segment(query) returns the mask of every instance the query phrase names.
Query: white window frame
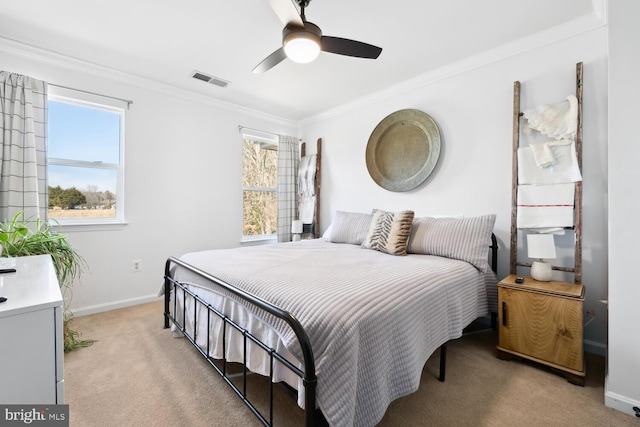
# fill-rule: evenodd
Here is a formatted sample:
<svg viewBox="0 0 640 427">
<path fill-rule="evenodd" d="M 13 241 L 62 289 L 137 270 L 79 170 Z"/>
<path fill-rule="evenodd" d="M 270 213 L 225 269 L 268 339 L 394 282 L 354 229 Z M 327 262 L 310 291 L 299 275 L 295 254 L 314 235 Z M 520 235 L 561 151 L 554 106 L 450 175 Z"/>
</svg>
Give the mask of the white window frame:
<svg viewBox="0 0 640 427">
<path fill-rule="evenodd" d="M 279 140 L 279 135 L 246 128 L 241 131 L 241 145 L 247 139 L 257 142 L 261 142 L 278 146 Z M 258 243 L 269 243 L 277 241 L 277 232 L 272 234 L 264 235 L 244 235 L 243 231 L 244 229 L 244 197 L 241 197 L 242 202 L 241 209 L 242 214 L 241 243 L 245 244 Z M 277 187 L 273 189 L 269 187 L 248 187 L 242 186 L 242 191 L 243 195 L 245 190 L 253 191 L 277 192 Z"/>
<path fill-rule="evenodd" d="M 124 163 L 125 159 L 124 153 L 125 145 L 125 114 L 128 106 L 127 102 L 69 89 L 50 86 L 48 96 L 49 101 L 58 102 L 106 111 L 120 115 L 119 156 L 119 164 L 107 163 L 100 161 L 86 161 L 56 158 L 48 157 L 48 165 L 66 166 L 116 170 L 116 216 L 112 218 L 51 218 L 49 221 L 51 226 L 77 226 L 100 225 L 125 225 Z"/>
</svg>

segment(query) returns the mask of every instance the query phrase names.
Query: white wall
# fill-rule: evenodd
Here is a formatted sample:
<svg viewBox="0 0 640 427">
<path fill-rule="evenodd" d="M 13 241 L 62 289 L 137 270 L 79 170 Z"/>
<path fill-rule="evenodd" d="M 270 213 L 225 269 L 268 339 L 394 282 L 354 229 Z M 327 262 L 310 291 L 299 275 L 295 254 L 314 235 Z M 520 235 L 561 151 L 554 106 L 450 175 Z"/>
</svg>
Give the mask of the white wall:
<svg viewBox="0 0 640 427">
<path fill-rule="evenodd" d="M 335 210 L 412 209 L 419 215 L 451 213 L 477 214 L 494 213 L 498 215 L 495 231 L 501 244 L 499 276 L 507 274 L 511 195 L 511 150 L 513 81 L 522 82 L 522 108 L 558 102 L 575 90 L 575 63 L 582 61 L 585 66 L 584 109 L 584 223 L 583 282 L 587 289 L 586 308 L 595 309 L 596 318 L 585 330 L 587 349 L 604 353 L 606 339 L 606 309 L 598 301 L 607 297 L 607 27 L 599 26 L 558 40 L 554 28 L 547 35 L 479 55 L 337 109 L 298 124 L 279 118 L 232 106 L 62 57 L 1 40 L 2 68 L 59 84 L 134 100 L 126 119 L 126 226 L 88 231 L 64 230 L 87 260 L 90 268 L 74 291 L 73 306 L 81 314 L 152 299 L 160 285 L 165 257 L 203 248 L 229 247 L 238 245 L 241 227 L 240 156 L 239 125 L 288 134 L 300 134 L 313 151 L 316 138 L 323 137 L 323 160 L 321 229 L 326 228 Z M 371 131 L 386 115 L 403 108 L 417 108 L 433 116 L 440 128 L 443 143 L 440 159 L 431 177 L 417 189 L 404 193 L 392 193 L 377 186 L 369 177 L 363 155 Z M 131 268 L 132 259 L 142 259 L 142 272 L 133 273 Z"/>
<path fill-rule="evenodd" d="M 633 407 L 640 407 L 640 345 L 638 329 L 640 325 L 640 290 L 637 277 L 638 250 L 637 245 L 640 240 L 640 231 L 637 220 L 640 209 L 640 200 L 638 196 L 640 145 L 638 138 L 638 118 L 640 114 L 640 84 L 637 77 L 640 66 L 640 29 L 637 21 L 640 16 L 640 2 L 609 0 L 609 9 L 609 201 L 609 332 L 608 371 L 605 393 L 605 401 L 607 405 L 634 415 Z"/>
<path fill-rule="evenodd" d="M 154 299 L 162 282 L 165 261 L 168 256 L 201 249 L 238 246 L 242 231 L 241 163 L 241 138 L 238 125 L 284 134 L 297 135 L 297 125 L 292 122 L 236 107 L 222 105 L 204 97 L 175 90 L 128 76 L 93 67 L 1 40 L 2 69 L 27 75 L 57 84 L 133 100 L 134 104 L 126 114 L 125 133 L 125 211 L 127 226 L 110 227 L 62 229 L 90 266 L 73 290 L 72 309 L 80 315 Z M 142 271 L 132 272 L 132 259 L 142 259 Z"/>
<path fill-rule="evenodd" d="M 586 287 L 586 307 L 595 309 L 596 319 L 584 330 L 588 350 L 604 354 L 606 339 L 606 309 L 598 300 L 607 298 L 607 216 L 606 207 L 607 163 L 607 27 L 600 28 L 547 45 L 488 62 L 481 55 L 472 61 L 453 65 L 403 86 L 308 121 L 301 129 L 302 139 L 309 140 L 323 137 L 321 230 L 326 228 L 336 210 L 361 211 L 366 212 L 374 208 L 390 210 L 413 209 L 417 215 L 462 213 L 469 215 L 497 213 L 495 232 L 500 242 L 499 273 L 501 277 L 508 273 L 508 249 L 510 228 L 513 82 L 519 80 L 522 84 L 522 109 L 534 107 L 539 104 L 561 102 L 567 95 L 575 93 L 575 66 L 577 62 L 584 62 L 584 130 L 583 169 L 584 181 L 583 282 Z M 365 161 L 365 152 L 369 136 L 377 124 L 390 113 L 404 108 L 416 108 L 429 114 L 439 126 L 442 140 L 440 160 L 431 176 L 418 188 L 405 193 L 394 193 L 379 187 L 369 176 Z M 486 57 L 501 56 L 492 51 Z"/>
<path fill-rule="evenodd" d="M 596 309 L 596 319 L 584 330 L 588 350 L 602 352 L 608 340 L 607 404 L 629 413 L 640 404 L 640 346 L 637 342 L 639 288 L 635 282 L 635 244 L 640 238 L 635 219 L 639 209 L 635 186 L 640 179 L 637 164 L 639 146 L 633 139 L 639 110 L 640 88 L 635 75 L 640 66 L 637 54 L 640 31 L 633 18 L 640 16 L 640 5 L 634 2 L 610 0 L 609 28 L 602 27 L 542 46 L 530 43 L 500 52 L 485 53 L 303 122 L 299 129 L 294 122 L 218 102 L 10 42 L 0 39 L 2 69 L 30 75 L 50 82 L 134 100 L 134 104 L 127 114 L 126 143 L 126 226 L 119 227 L 63 230 L 89 263 L 89 269 L 74 290 L 73 305 L 77 313 L 84 314 L 153 299 L 161 283 L 165 257 L 199 249 L 237 246 L 241 231 L 240 154 L 239 125 L 294 135 L 299 132 L 313 151 L 317 137 L 323 137 L 323 160 L 321 228 L 326 229 L 335 210 L 414 209 L 418 215 L 453 213 L 498 215 L 495 231 L 500 241 L 499 276 L 507 275 L 510 210 L 512 106 L 513 80 L 522 81 L 522 108 L 556 102 L 574 91 L 575 62 L 585 63 L 584 114 L 584 283 L 587 289 L 586 308 Z M 417 189 L 404 193 L 391 193 L 377 186 L 367 174 L 364 153 L 370 133 L 386 115 L 403 108 L 417 108 L 430 114 L 438 123 L 442 136 L 441 158 L 431 177 Z M 607 338 L 607 312 L 598 300 L 609 298 L 609 334 Z M 131 272 L 132 259 L 142 259 L 142 272 Z M 611 112 L 608 125 L 607 103 Z"/>
</svg>

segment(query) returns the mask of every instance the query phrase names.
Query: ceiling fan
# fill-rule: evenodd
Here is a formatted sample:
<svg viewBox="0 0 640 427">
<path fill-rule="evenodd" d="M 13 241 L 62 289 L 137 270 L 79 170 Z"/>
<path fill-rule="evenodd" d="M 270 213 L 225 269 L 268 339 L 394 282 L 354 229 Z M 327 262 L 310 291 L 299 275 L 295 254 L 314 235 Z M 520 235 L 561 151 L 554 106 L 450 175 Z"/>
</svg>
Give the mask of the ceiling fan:
<svg viewBox="0 0 640 427">
<path fill-rule="evenodd" d="M 263 73 L 277 65 L 288 57 L 295 62 L 304 63 L 313 61 L 321 51 L 342 55 L 363 58 L 375 59 L 380 55 L 382 48 L 358 41 L 338 37 L 324 36 L 318 26 L 306 20 L 305 11 L 311 0 L 269 0 L 271 6 L 285 26 L 282 32 L 283 38 L 283 46 L 268 56 L 253 69 L 253 73 Z M 294 1 L 300 6 L 300 14 L 294 3 Z"/>
</svg>

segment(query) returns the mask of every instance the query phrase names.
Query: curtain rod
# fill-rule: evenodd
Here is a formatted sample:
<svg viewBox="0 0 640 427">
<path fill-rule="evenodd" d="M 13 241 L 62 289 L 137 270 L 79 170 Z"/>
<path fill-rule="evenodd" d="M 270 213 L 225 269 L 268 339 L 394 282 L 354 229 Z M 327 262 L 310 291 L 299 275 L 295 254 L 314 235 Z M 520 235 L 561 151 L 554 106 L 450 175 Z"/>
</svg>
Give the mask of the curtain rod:
<svg viewBox="0 0 640 427">
<path fill-rule="evenodd" d="M 134 101 L 121 98 L 111 96 L 89 91 L 74 88 L 66 86 L 56 84 L 52 83 L 47 83 L 48 85 L 56 87 L 70 90 L 84 93 L 98 96 L 112 99 L 120 101 L 127 103 L 127 108 L 128 110 L 133 102 Z"/>
<path fill-rule="evenodd" d="M 258 129 L 248 127 L 240 125 L 238 125 L 238 129 L 241 133 L 243 129 L 245 129 L 259 132 L 273 135 L 280 136 L 286 136 L 284 135 L 278 134 L 271 132 L 265 131 Z M 300 138 L 299 141 L 302 141 Z"/>
<path fill-rule="evenodd" d="M 265 131 L 258 129 L 247 127 L 240 125 L 238 127 L 239 132 L 242 132 L 243 129 L 245 129 L 259 132 L 267 134 L 275 135 L 279 136 L 281 135 L 271 132 Z"/>
</svg>

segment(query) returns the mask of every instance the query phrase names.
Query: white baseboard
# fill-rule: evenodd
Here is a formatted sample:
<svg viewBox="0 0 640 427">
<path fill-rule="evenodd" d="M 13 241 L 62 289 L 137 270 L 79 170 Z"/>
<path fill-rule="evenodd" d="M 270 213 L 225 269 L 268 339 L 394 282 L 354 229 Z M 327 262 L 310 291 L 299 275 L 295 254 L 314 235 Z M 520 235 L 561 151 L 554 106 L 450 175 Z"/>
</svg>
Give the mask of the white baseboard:
<svg viewBox="0 0 640 427">
<path fill-rule="evenodd" d="M 157 301 L 163 298 L 155 294 L 146 296 L 102 304 L 94 305 L 85 307 L 77 308 L 71 310 L 74 317 L 79 317 L 126 307 L 147 303 Z"/>
<path fill-rule="evenodd" d="M 640 401 L 636 401 L 632 399 L 607 391 L 605 394 L 605 406 L 615 409 L 619 411 L 633 416 L 638 418 L 638 415 L 633 408 L 640 408 Z"/>
</svg>

